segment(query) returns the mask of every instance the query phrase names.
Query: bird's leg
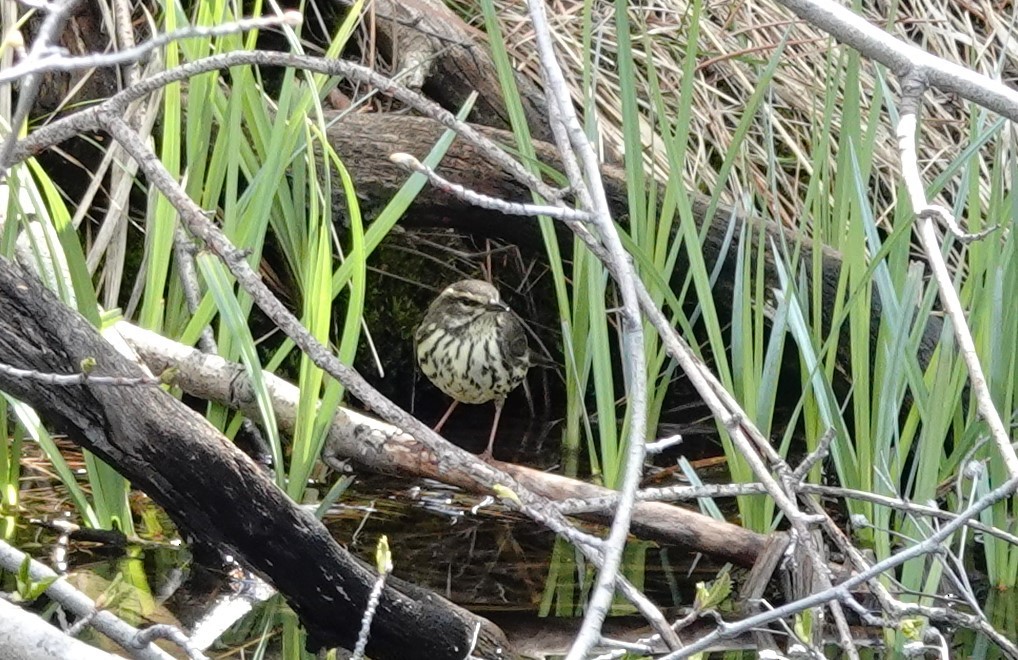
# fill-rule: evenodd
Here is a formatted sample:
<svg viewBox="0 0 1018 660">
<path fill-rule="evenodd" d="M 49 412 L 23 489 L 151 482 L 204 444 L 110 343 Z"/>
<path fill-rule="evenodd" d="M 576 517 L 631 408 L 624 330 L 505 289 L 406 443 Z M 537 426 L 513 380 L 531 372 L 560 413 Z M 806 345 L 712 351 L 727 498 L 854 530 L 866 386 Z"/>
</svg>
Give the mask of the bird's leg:
<svg viewBox="0 0 1018 660">
<path fill-rule="evenodd" d="M 451 405 L 443 415 L 438 422 L 433 428 L 433 432 L 439 433 L 441 429 L 457 406 L 459 401 L 454 399 Z"/>
<path fill-rule="evenodd" d="M 479 457 L 482 460 L 488 462 L 493 458 L 492 450 L 495 439 L 504 402 L 501 400 L 496 400 L 495 405 L 495 414 L 487 448 Z"/>
</svg>

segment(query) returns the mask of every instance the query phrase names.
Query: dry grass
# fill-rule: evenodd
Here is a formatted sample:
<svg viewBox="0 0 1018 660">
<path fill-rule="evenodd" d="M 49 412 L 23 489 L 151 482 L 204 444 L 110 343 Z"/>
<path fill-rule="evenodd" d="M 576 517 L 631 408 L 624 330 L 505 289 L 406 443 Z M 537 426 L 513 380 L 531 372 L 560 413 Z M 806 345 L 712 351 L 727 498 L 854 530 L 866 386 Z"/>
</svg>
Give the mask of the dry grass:
<svg viewBox="0 0 1018 660">
<path fill-rule="evenodd" d="M 841 66 L 850 50 L 836 45 L 827 35 L 795 18 L 789 11 L 768 0 L 708 1 L 701 16 L 690 141 L 684 176 L 690 189 L 712 191 L 718 186 L 718 167 L 764 66 L 784 37 L 788 43 L 761 111 L 756 114 L 733 175 L 724 183 L 723 200 L 733 202 L 750 197 L 755 208 L 792 225 L 800 225 L 801 205 L 813 169 L 812 156 L 823 123 L 825 86 L 829 80 L 844 81 L 843 75 L 831 75 L 832 66 Z M 1010 0 L 986 1 L 922 0 L 891 3 L 884 0 L 870 0 L 865 14 L 876 24 L 884 24 L 897 3 L 897 17 L 890 26 L 892 33 L 941 56 L 985 74 L 1011 81 L 1018 76 L 1018 42 L 1014 41 L 1013 4 Z M 634 35 L 649 35 L 649 40 L 633 39 L 638 69 L 652 61 L 667 105 L 676 109 L 686 46 L 687 0 L 645 0 L 631 4 L 629 15 Z M 595 3 L 597 75 L 596 99 L 601 139 L 608 159 L 621 160 L 623 145 L 618 77 L 614 65 L 616 52 L 614 4 L 602 0 Z M 921 162 L 930 165 L 930 178 L 968 143 L 972 105 L 934 90 L 924 106 L 926 129 L 920 151 Z M 552 0 L 549 12 L 563 65 L 569 69 L 576 101 L 581 103 L 580 79 L 584 60 L 591 55 L 582 46 L 582 1 Z M 520 70 L 535 80 L 540 80 L 525 5 L 516 1 L 496 0 L 507 44 Z M 887 112 L 882 110 L 877 128 L 871 189 L 881 196 L 877 208 L 890 208 L 895 200 L 898 162 L 893 131 Z M 645 161 L 660 174 L 668 167 L 664 150 L 655 133 L 651 108 L 642 107 Z M 874 65 L 864 61 L 859 79 L 864 109 L 875 89 Z M 838 89 L 839 101 L 833 115 L 832 167 L 842 130 L 841 100 L 845 90 Z M 480 16 L 479 2 L 464 0 L 459 7 L 468 16 Z M 640 99 L 651 98 L 646 75 L 639 75 Z M 988 180 L 988 158 L 983 163 L 983 181 Z M 892 89 L 897 89 L 897 80 L 886 74 Z M 1005 145 L 998 141 L 994 148 L 1011 148 L 1012 139 Z M 773 189 L 783 191 L 776 200 Z"/>
</svg>

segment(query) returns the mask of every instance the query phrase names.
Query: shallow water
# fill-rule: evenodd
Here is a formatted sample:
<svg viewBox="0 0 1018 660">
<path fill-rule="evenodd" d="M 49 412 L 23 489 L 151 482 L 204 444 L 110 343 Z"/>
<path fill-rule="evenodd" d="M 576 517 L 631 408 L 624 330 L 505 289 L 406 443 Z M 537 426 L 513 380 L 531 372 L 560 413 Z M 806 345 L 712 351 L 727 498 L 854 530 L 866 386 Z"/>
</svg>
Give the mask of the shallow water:
<svg viewBox="0 0 1018 660">
<path fill-rule="evenodd" d="M 541 612 L 575 616 L 587 593 L 579 581 L 591 575 L 573 563 L 575 555 L 567 549 L 552 600 L 548 600 L 547 582 L 555 553 L 555 536 L 530 520 L 493 503 L 477 508 L 483 499 L 434 482 L 359 474 L 351 487 L 323 519 L 338 542 L 366 560 L 371 560 L 379 536 L 386 535 L 393 551 L 394 575 L 430 589 L 500 624 L 513 641 L 541 644 L 544 649 L 567 643 L 576 626 L 576 619 L 540 619 Z M 215 638 L 240 615 L 246 617 L 215 648 L 228 652 L 262 636 L 264 616 L 280 610 L 278 598 L 268 600 L 258 583 L 236 570 L 231 574 L 198 570 L 187 550 L 175 542 L 172 526 L 142 494 L 132 499 L 139 519 L 145 521 L 147 543 L 116 547 L 72 541 L 63 560 L 56 556 L 63 549 L 56 531 L 28 522 L 33 519 L 76 518 L 63 486 L 44 473 L 31 455 L 26 462 L 21 517 L 6 522 L 14 527 L 13 544 L 53 567 L 65 561 L 70 579 L 93 598 L 100 598 L 132 624 L 171 623 L 189 631 L 200 622 Z M 625 570 L 669 616 L 692 602 L 696 583 L 715 579 L 721 564 L 679 548 L 633 541 Z M 531 424 L 508 423 L 495 450 L 498 457 L 550 468 L 557 462 L 552 441 Z M 988 596 L 987 612 L 997 629 L 1018 637 L 1018 597 L 994 592 Z M 646 626 L 625 606 L 618 608 L 611 623 L 620 638 L 647 634 Z M 960 630 L 954 635 L 957 657 L 997 657 L 975 636 Z M 463 423 L 449 425 L 453 441 L 478 440 L 483 447 L 486 430 L 470 432 Z M 246 603 L 246 615 L 229 614 L 225 624 L 208 623 L 210 612 L 237 607 L 238 600 Z M 3 589 L 12 590 L 12 576 L 5 573 Z M 735 571 L 736 586 L 745 572 Z"/>
</svg>

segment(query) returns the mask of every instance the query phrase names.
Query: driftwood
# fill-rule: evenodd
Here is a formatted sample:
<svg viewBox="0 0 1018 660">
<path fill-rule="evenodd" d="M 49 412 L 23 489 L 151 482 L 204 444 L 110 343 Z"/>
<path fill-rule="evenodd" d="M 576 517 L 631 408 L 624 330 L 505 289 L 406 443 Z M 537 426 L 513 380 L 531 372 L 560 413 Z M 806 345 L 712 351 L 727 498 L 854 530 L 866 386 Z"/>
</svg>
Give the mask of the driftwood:
<svg viewBox="0 0 1018 660">
<path fill-rule="evenodd" d="M 353 647 L 376 573 L 340 547 L 320 521 L 299 507 L 268 479 L 259 467 L 191 409 L 155 385 L 117 387 L 86 382 L 77 386 L 65 386 L 0 373 L 0 388 L 33 406 L 46 422 L 110 464 L 163 507 L 182 531 L 234 553 L 273 583 L 299 615 L 316 647 Z M 44 373 L 80 373 L 84 360 L 95 360 L 94 376 L 143 377 L 140 367 L 113 349 L 87 320 L 61 303 L 36 277 L 0 257 L 0 363 Z M 375 658 L 462 659 L 478 626 L 480 631 L 473 654 L 487 658 L 513 657 L 500 630 L 432 592 L 391 579 L 380 602 L 367 651 Z"/>
<path fill-rule="evenodd" d="M 413 438 L 390 425 L 345 408 L 340 408 L 334 416 L 324 452 L 326 462 L 335 465 L 337 459 L 351 459 L 358 465 L 376 472 L 428 477 L 475 492 L 488 493 L 490 489 L 483 476 L 490 469 L 474 456 L 450 447 L 458 469 L 439 469 Z M 243 366 L 171 341 L 122 321 L 116 328 L 152 371 L 161 373 L 168 369 L 174 369 L 174 383 L 189 395 L 218 402 L 256 419 L 261 414 Z M 648 502 L 637 504 L 633 519 L 633 533 L 639 537 L 679 546 L 743 566 L 753 566 L 767 543 L 767 537 L 730 523 L 715 520 L 700 513 L 666 503 Z M 552 500 L 602 497 L 613 492 L 605 488 L 511 463 L 495 462 L 496 466 L 531 491 Z M 264 374 L 278 424 L 284 433 L 292 433 L 295 427 L 299 391 L 296 387 L 271 374 Z M 603 522 L 610 522 L 610 512 L 587 517 Z"/>
</svg>

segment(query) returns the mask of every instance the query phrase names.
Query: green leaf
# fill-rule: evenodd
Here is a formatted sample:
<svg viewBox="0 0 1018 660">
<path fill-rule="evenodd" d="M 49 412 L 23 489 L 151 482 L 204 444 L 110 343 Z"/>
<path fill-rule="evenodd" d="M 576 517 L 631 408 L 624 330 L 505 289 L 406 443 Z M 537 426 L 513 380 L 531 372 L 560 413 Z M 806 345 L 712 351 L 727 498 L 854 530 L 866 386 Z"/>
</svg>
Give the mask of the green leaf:
<svg viewBox="0 0 1018 660">
<path fill-rule="evenodd" d="M 793 628 L 798 638 L 804 640 L 808 640 L 812 639 L 813 621 L 813 610 L 806 610 L 795 615 Z"/>
<path fill-rule="evenodd" d="M 910 641 L 921 641 L 926 624 L 925 619 L 918 617 L 903 619 L 900 624 L 900 628 L 903 635 Z"/>
<path fill-rule="evenodd" d="M 392 556 L 386 535 L 382 535 L 379 539 L 376 547 L 375 560 L 376 568 L 380 574 L 384 575 L 390 573 L 393 569 Z"/>
<path fill-rule="evenodd" d="M 31 558 L 26 555 L 19 567 L 16 579 L 17 587 L 17 593 L 21 601 L 29 603 L 34 601 L 42 595 L 59 577 L 54 575 L 38 581 L 33 581 L 30 576 Z"/>
<path fill-rule="evenodd" d="M 702 582 L 697 583 L 696 588 L 696 594 L 693 607 L 699 611 L 714 609 L 723 603 L 732 594 L 732 582 L 729 570 L 725 568 L 719 574 L 715 580 L 708 585 Z"/>
</svg>

